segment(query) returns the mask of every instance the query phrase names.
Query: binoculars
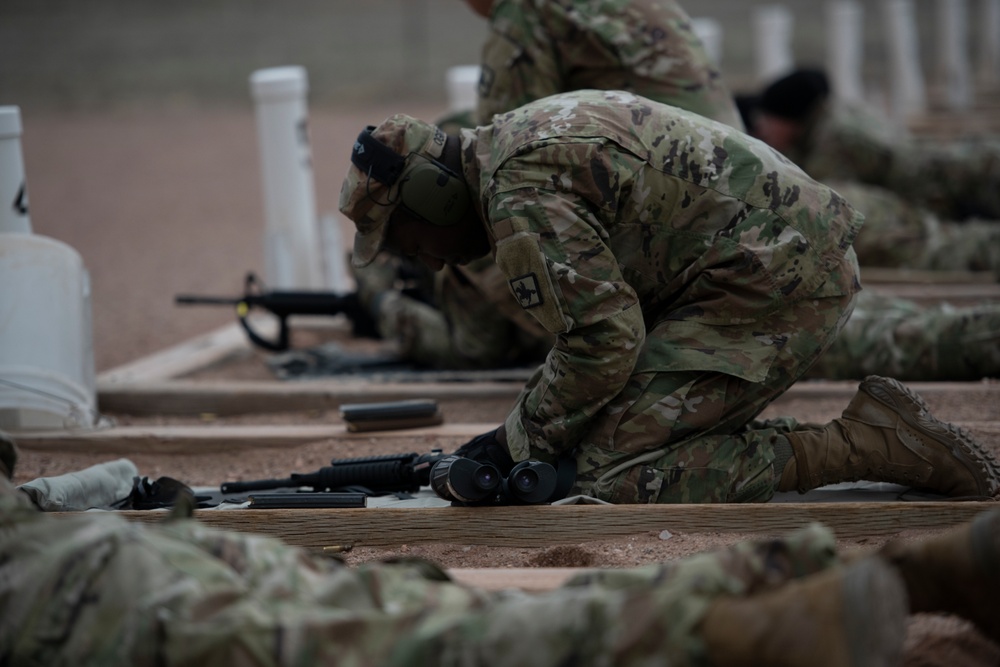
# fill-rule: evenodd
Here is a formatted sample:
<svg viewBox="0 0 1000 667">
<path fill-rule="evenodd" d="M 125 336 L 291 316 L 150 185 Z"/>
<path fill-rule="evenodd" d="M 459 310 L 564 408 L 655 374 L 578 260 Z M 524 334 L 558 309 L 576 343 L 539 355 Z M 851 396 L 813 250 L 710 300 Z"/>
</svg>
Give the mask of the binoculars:
<svg viewBox="0 0 1000 667">
<path fill-rule="evenodd" d="M 557 471 L 551 464 L 537 461 L 524 461 L 517 464 L 505 478 L 498 467 L 490 463 L 450 454 L 439 460 L 432 469 L 430 475 L 430 486 L 439 497 L 457 503 L 474 505 L 497 504 L 537 504 L 549 502 L 555 493 L 557 485 Z"/>
</svg>

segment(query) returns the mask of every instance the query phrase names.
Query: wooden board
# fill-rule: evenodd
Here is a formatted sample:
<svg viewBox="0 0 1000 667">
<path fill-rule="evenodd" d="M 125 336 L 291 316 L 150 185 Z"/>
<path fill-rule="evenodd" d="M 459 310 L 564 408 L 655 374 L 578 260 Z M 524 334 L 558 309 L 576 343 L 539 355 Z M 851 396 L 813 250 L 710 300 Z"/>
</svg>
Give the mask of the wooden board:
<svg viewBox="0 0 1000 667">
<path fill-rule="evenodd" d="M 417 398 L 480 400 L 514 399 L 521 390 L 522 384 L 511 382 L 378 383 L 355 380 L 320 380 L 289 383 L 263 381 L 205 381 L 174 380 L 161 382 L 149 382 L 133 386 L 100 386 L 98 406 L 101 411 L 128 415 L 197 415 L 206 413 L 219 415 L 336 409 L 341 403 L 387 401 Z M 858 381 L 802 381 L 790 388 L 781 398 L 843 398 L 848 401 L 857 390 Z M 1000 400 L 1000 383 L 964 382 L 913 382 L 906 384 L 923 396 L 942 391 L 952 392 L 968 390 L 985 391 Z"/>
<path fill-rule="evenodd" d="M 411 438 L 456 446 L 476 436 L 496 428 L 497 423 L 454 423 L 421 428 L 358 432 L 350 432 L 341 424 L 300 426 L 264 425 L 186 426 L 127 426 L 87 431 L 64 431 L 28 432 L 16 435 L 18 447 L 26 451 L 64 451 L 85 450 L 92 453 L 124 455 L 142 453 L 197 455 L 252 448 L 286 448 L 324 440 L 334 445 L 339 442 L 386 438 L 401 439 Z M 989 432 L 1000 432 L 1000 421 L 964 421 L 954 423 L 960 427 Z"/>
<path fill-rule="evenodd" d="M 132 454 L 140 452 L 195 455 L 249 448 L 272 448 L 291 447 L 317 441 L 370 440 L 383 437 L 398 438 L 439 438 L 463 442 L 496 428 L 498 424 L 457 423 L 418 428 L 360 432 L 351 432 L 342 424 L 299 426 L 265 425 L 191 426 L 127 426 L 88 431 L 51 431 L 17 434 L 18 448 L 30 451 L 70 451 L 84 448 L 87 452 L 106 454 Z"/>
<path fill-rule="evenodd" d="M 265 510 L 210 510 L 196 512 L 199 521 L 214 527 L 273 536 L 297 546 L 313 548 L 355 546 L 396 546 L 406 544 L 434 543 L 529 547 L 569 544 L 663 530 L 694 533 L 723 532 L 781 534 L 818 520 L 844 538 L 892 534 L 909 529 L 937 529 L 967 521 L 981 512 L 998 507 L 995 502 L 903 502 L 835 503 L 810 503 L 646 505 L 586 505 L 473 508 L 468 507 Z M 156 522 L 164 520 L 163 512 L 121 511 L 129 520 Z"/>
</svg>

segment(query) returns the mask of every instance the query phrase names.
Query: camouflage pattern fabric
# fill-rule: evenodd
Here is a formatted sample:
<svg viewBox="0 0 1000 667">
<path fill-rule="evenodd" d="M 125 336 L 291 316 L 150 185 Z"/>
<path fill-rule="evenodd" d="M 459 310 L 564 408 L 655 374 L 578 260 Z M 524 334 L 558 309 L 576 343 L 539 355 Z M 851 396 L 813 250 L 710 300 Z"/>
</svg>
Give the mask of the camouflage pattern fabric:
<svg viewBox="0 0 1000 667">
<path fill-rule="evenodd" d="M 1000 221 L 944 221 L 927 209 L 914 205 L 886 188 L 847 181 L 825 181 L 865 216 L 865 225 L 853 244 L 861 266 L 922 269 L 928 270 L 995 271 L 1000 278 Z"/>
<path fill-rule="evenodd" d="M 495 260 L 524 309 L 557 338 L 552 349 L 505 422 L 508 444 L 514 460 L 548 460 L 577 451 L 578 491 L 614 502 L 691 502 L 767 500 L 773 491 L 773 434 L 736 433 L 801 375 L 830 343 L 849 314 L 854 293 L 860 289 L 852 244 L 863 218 L 837 193 L 815 182 L 768 146 L 723 124 L 623 92 L 581 91 L 545 98 L 497 118 L 494 125 L 462 131 L 464 173 L 482 207 L 481 216 L 495 242 Z"/>
<path fill-rule="evenodd" d="M 627 90 L 657 101 L 677 106 L 743 129 L 742 122 L 731 94 L 691 26 L 691 19 L 674 0 L 496 0 L 491 8 L 490 33 L 482 51 L 477 114 L 478 125 L 491 124 L 494 114 L 501 114 L 548 95 L 584 89 Z"/>
<path fill-rule="evenodd" d="M 962 220 L 967 218 L 1000 219 L 1000 142 L 994 140 L 935 143 L 913 139 L 890 130 L 878 116 L 863 107 L 828 101 L 820 107 L 807 125 L 807 130 L 795 151 L 788 156 L 814 178 L 821 181 L 853 181 L 887 188 L 912 204 L 926 207 L 945 220 Z"/>
<path fill-rule="evenodd" d="M 880 294 L 869 289 L 860 294 L 852 317 L 834 343 L 810 371 L 809 376 L 836 379 L 861 379 L 870 374 L 887 375 L 903 381 L 969 381 L 1000 376 L 1000 303 L 990 303 L 966 307 L 956 307 L 946 304 L 926 307 L 907 300 Z"/>
<path fill-rule="evenodd" d="M 453 583 L 437 566 L 420 560 L 349 567 L 270 538 L 209 528 L 190 518 L 154 525 L 134 524 L 113 513 L 85 513 L 59 518 L 36 511 L 4 477 L 0 482 L 0 661 L 28 666 L 133 667 L 268 667 L 308 665 L 379 665 L 413 667 L 477 664 L 487 666 L 554 665 L 707 665 L 705 648 L 696 628 L 712 600 L 723 595 L 751 595 L 833 566 L 838 561 L 831 532 L 815 523 L 782 539 L 749 542 L 658 566 L 582 574 L 551 593 L 531 595 L 514 590 L 491 593 Z"/>
</svg>

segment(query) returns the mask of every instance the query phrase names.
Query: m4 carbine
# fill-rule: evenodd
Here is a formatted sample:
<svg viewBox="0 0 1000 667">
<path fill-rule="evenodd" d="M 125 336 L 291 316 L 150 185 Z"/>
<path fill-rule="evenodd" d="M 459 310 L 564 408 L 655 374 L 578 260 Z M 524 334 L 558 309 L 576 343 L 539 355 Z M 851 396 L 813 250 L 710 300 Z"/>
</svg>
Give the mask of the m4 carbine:
<svg viewBox="0 0 1000 667">
<path fill-rule="evenodd" d="M 330 465 L 311 473 L 293 473 L 287 478 L 268 479 L 239 482 L 223 482 L 219 490 L 225 494 L 288 488 L 308 487 L 315 491 L 333 491 L 353 487 L 361 487 L 374 495 L 401 492 L 413 493 L 430 482 L 430 471 L 437 462 L 446 456 L 441 450 L 434 450 L 426 454 L 413 453 L 332 460 Z"/>
<path fill-rule="evenodd" d="M 246 274 L 244 294 L 238 297 L 222 297 L 195 295 L 177 295 L 174 302 L 181 305 L 235 305 L 239 322 L 252 343 L 268 351 L 283 352 L 289 348 L 289 337 L 288 318 L 293 315 L 330 316 L 342 313 L 350 319 L 354 336 L 378 338 L 375 322 L 360 302 L 357 293 L 340 293 L 320 291 L 269 291 L 264 289 L 254 273 Z M 270 341 L 252 328 L 247 319 L 254 307 L 269 311 L 277 317 L 279 322 L 279 331 L 276 339 Z"/>
<path fill-rule="evenodd" d="M 441 498 L 463 505 L 535 504 L 548 502 L 565 493 L 565 488 L 560 493 L 556 469 L 547 463 L 532 461 L 521 462 L 505 477 L 495 465 L 441 452 L 436 449 L 426 454 L 415 453 L 332 460 L 330 465 L 308 474 L 292 473 L 288 478 L 268 479 L 239 482 L 224 482 L 219 489 L 225 494 L 270 490 L 274 489 L 308 487 L 315 492 L 331 492 L 362 489 L 366 494 L 375 495 L 403 492 L 412 493 L 427 485 Z"/>
</svg>

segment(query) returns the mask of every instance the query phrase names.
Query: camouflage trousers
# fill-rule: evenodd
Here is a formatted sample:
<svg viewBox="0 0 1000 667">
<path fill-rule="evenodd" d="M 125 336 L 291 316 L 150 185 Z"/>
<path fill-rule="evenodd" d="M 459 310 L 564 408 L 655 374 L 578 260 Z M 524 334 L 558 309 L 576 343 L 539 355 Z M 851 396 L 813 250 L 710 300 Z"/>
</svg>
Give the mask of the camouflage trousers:
<svg viewBox="0 0 1000 667">
<path fill-rule="evenodd" d="M 756 330 L 786 337 L 767 369 L 764 380 L 754 381 L 721 372 L 641 370 L 632 374 L 625 388 L 604 407 L 575 453 L 578 473 L 574 491 L 615 503 L 678 503 L 767 502 L 773 495 L 776 483 L 774 446 L 793 422 L 769 423 L 754 421 L 762 410 L 801 378 L 833 341 L 850 316 L 855 294 L 802 300 L 754 324 Z M 647 332 L 647 341 L 656 334 L 656 328 Z"/>
<path fill-rule="evenodd" d="M 2 478 L 0 490 L 0 661 L 23 666 L 200 667 L 331 665 L 444 666 L 649 665 L 701 666 L 708 663 L 697 627 L 713 600 L 721 596 L 748 596 L 836 565 L 835 541 L 829 530 L 815 523 L 782 539 L 741 542 L 725 549 L 655 566 L 583 573 L 549 593 L 487 592 L 452 582 L 440 568 L 423 561 L 374 563 L 352 567 L 269 538 L 213 529 L 191 519 L 176 519 L 154 525 L 132 523 L 113 513 L 84 513 L 54 518 L 17 501 L 12 486 Z"/>
<path fill-rule="evenodd" d="M 887 189 L 855 182 L 837 181 L 827 183 L 865 215 L 865 223 L 853 244 L 861 266 L 938 270 L 975 271 L 993 271 L 1000 277 L 1000 220 L 972 220 L 960 222 L 942 220 L 928 209 L 917 206 Z"/>
<path fill-rule="evenodd" d="M 958 308 L 947 304 L 923 306 L 915 302 L 881 294 L 869 289 L 860 293 L 854 312 L 836 340 L 809 372 L 809 376 L 836 379 L 861 379 L 870 374 L 886 375 L 904 381 L 969 381 L 1000 376 L 1000 302 Z"/>
</svg>

